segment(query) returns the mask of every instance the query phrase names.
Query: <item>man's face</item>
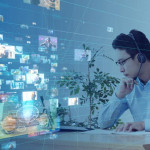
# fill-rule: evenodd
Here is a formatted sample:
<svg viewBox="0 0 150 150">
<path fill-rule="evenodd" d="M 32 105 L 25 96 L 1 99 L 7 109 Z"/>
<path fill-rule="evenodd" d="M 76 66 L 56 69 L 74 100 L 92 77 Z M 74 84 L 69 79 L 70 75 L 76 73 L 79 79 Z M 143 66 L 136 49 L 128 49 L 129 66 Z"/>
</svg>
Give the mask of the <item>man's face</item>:
<svg viewBox="0 0 150 150">
<path fill-rule="evenodd" d="M 139 69 L 140 64 L 137 59 L 137 54 L 133 60 L 130 55 L 124 50 L 116 49 L 116 59 L 118 63 L 119 61 L 120 71 L 121 72 L 122 72 L 124 76 L 133 78 L 137 76 Z"/>
</svg>

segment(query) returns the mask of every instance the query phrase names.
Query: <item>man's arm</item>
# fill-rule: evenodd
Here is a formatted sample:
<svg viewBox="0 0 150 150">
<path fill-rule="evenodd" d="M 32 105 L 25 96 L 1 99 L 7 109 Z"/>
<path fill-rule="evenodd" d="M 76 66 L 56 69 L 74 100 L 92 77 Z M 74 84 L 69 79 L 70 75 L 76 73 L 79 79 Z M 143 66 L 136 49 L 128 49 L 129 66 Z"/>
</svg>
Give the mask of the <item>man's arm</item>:
<svg viewBox="0 0 150 150">
<path fill-rule="evenodd" d="M 111 99 L 107 104 L 103 105 L 103 108 L 100 110 L 98 120 L 99 127 L 103 129 L 112 127 L 123 113 L 128 109 L 128 105 L 126 101 L 126 98 L 121 99 L 117 98 L 115 94 L 114 94 Z"/>
<path fill-rule="evenodd" d="M 115 93 L 109 102 L 104 106 L 103 107 L 101 111 L 100 109 L 98 124 L 99 122 L 99 127 L 103 129 L 106 128 L 112 127 L 116 122 L 121 115 L 128 109 L 128 105 L 127 103 L 126 96 L 131 93 L 134 87 L 134 84 L 138 84 L 137 83 L 134 79 L 130 78 L 123 78 L 120 83 L 119 87 L 115 91 Z"/>
</svg>

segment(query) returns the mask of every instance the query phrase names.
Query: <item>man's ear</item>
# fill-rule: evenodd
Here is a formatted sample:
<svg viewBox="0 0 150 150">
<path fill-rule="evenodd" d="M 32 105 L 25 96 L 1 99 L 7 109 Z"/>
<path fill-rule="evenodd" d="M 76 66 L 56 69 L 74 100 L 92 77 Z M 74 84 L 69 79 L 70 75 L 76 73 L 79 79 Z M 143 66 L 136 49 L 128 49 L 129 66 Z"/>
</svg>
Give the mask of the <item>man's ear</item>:
<svg viewBox="0 0 150 150">
<path fill-rule="evenodd" d="M 134 60 L 138 62 L 139 62 L 138 59 L 138 54 L 140 53 L 138 53 L 134 56 Z"/>
</svg>

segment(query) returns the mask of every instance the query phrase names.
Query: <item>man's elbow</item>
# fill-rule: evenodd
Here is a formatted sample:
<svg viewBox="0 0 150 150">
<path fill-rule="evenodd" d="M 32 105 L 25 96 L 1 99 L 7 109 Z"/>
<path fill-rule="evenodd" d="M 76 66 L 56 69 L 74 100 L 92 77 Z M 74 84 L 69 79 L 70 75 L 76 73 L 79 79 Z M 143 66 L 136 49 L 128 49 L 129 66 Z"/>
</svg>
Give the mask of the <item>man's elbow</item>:
<svg viewBox="0 0 150 150">
<path fill-rule="evenodd" d="M 110 128 L 115 124 L 110 121 L 106 121 L 108 122 L 99 122 L 99 125 L 98 125 L 100 129 L 106 129 Z"/>
</svg>

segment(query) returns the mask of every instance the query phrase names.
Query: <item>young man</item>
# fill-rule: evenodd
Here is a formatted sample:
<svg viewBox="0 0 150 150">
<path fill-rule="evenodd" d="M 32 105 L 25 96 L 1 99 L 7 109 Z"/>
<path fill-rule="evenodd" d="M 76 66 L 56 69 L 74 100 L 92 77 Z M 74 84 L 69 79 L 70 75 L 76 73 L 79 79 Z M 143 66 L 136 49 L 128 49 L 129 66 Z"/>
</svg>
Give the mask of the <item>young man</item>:
<svg viewBox="0 0 150 150">
<path fill-rule="evenodd" d="M 150 44 L 144 33 L 141 32 L 136 30 L 131 30 L 129 34 L 123 34 L 123 33 L 117 36 L 115 40 L 113 41 L 112 45 L 115 50 L 117 56 L 117 60 L 116 65 L 117 63 L 120 67 L 120 72 L 123 73 L 124 77 L 121 81 L 120 85 L 119 86 L 116 90 L 110 101 L 106 104 L 104 106 L 102 110 L 100 110 L 99 117 L 99 127 L 103 129 L 107 128 L 112 127 L 123 113 L 128 109 L 129 109 L 133 117 L 134 121 L 129 123 L 124 124 L 117 127 L 116 131 L 142 131 L 140 130 L 150 131 Z"/>
</svg>

